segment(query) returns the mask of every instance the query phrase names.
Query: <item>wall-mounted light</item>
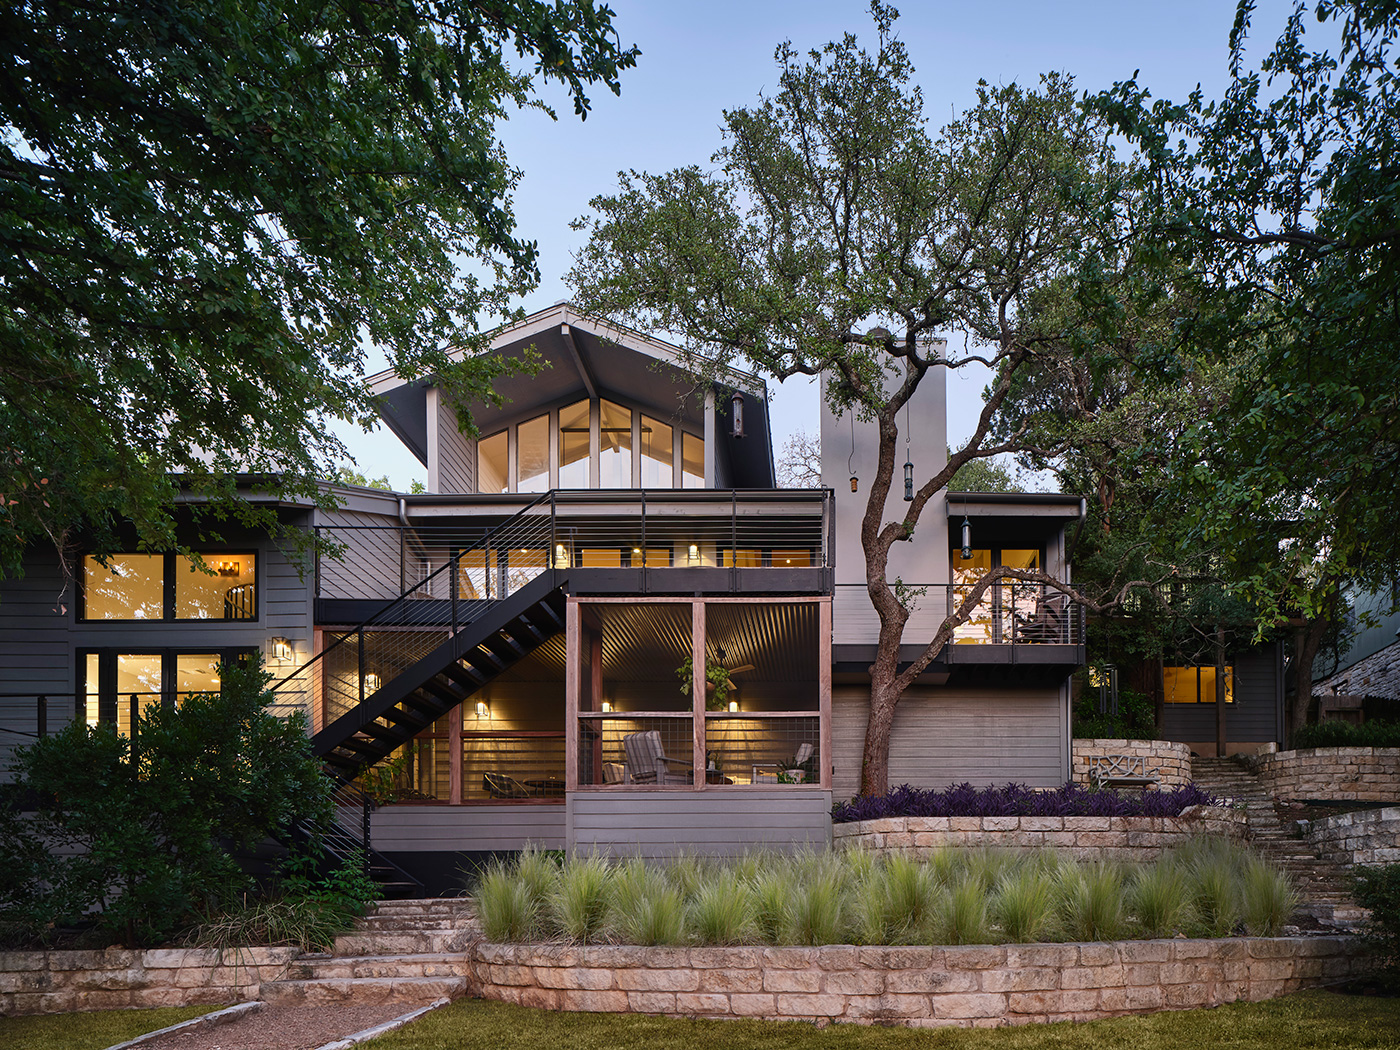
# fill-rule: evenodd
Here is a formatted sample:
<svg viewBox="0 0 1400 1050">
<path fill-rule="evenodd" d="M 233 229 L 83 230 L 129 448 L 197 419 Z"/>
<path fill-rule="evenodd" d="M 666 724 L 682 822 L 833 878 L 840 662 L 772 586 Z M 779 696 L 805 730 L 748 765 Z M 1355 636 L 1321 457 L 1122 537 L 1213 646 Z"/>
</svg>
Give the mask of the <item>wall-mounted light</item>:
<svg viewBox="0 0 1400 1050">
<path fill-rule="evenodd" d="M 381 679 L 378 674 L 371 672 L 365 675 L 363 681 L 363 691 L 366 696 L 378 691 L 381 686 Z"/>
<path fill-rule="evenodd" d="M 476 715 L 478 719 L 489 718 L 490 714 L 489 708 L 486 702 L 482 701 L 478 701 L 475 706 Z"/>
<path fill-rule="evenodd" d="M 687 556 L 689 566 L 696 566 L 700 564 L 700 556 L 698 544 L 692 543 L 688 545 Z"/>
<path fill-rule="evenodd" d="M 272 657 L 277 660 L 282 661 L 292 660 L 293 656 L 293 649 L 290 641 L 283 637 L 274 637 L 271 639 Z"/>
<path fill-rule="evenodd" d="M 728 711 L 731 713 L 735 713 L 739 711 L 739 704 L 737 700 L 730 700 L 728 703 Z"/>
<path fill-rule="evenodd" d="M 241 563 L 236 560 L 222 560 L 215 563 L 215 568 L 218 575 L 222 577 L 237 577 L 241 575 Z"/>
<path fill-rule="evenodd" d="M 569 551 L 566 545 L 562 543 L 556 543 L 554 550 L 554 568 L 559 569 L 566 569 L 570 567 Z"/>
<path fill-rule="evenodd" d="M 731 408 L 732 416 L 731 420 L 732 428 L 731 433 L 735 439 L 745 437 L 744 418 L 744 398 L 741 392 L 736 390 L 731 399 Z"/>
<path fill-rule="evenodd" d="M 969 519 L 965 516 L 961 528 L 961 536 L 962 542 L 961 555 L 964 560 L 970 560 L 972 556 L 971 539 L 971 528 Z"/>
<path fill-rule="evenodd" d="M 610 713 L 614 710 L 611 702 L 605 700 L 602 702 L 601 709 L 603 713 Z"/>
</svg>

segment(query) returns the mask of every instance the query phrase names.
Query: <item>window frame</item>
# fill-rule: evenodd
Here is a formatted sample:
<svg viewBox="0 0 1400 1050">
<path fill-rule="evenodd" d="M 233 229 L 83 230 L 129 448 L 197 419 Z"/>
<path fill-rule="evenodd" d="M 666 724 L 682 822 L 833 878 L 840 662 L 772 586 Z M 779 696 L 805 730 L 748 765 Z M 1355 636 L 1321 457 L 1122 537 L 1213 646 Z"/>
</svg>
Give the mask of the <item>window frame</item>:
<svg viewBox="0 0 1400 1050">
<path fill-rule="evenodd" d="M 261 651 L 255 645 L 207 645 L 147 646 L 131 645 L 78 646 L 74 651 L 75 689 L 74 720 L 86 723 L 88 694 L 87 657 L 95 655 L 98 659 L 98 725 L 115 723 L 120 693 L 115 687 L 118 656 L 146 656 L 159 658 L 161 679 L 160 701 L 162 707 L 173 707 L 178 691 L 174 688 L 179 656 L 216 654 L 223 664 L 245 661 Z M 133 725 L 117 726 L 119 732 L 131 737 Z M 129 718 L 133 720 L 138 707 L 133 706 Z"/>
<path fill-rule="evenodd" d="M 194 552 L 207 563 L 221 557 L 244 557 L 253 559 L 253 616 L 234 618 L 222 617 L 180 617 L 176 615 L 177 605 L 176 570 L 181 553 L 170 551 L 162 552 L 162 616 L 158 618 L 92 618 L 88 617 L 87 572 L 88 559 L 97 557 L 88 552 L 79 556 L 75 587 L 77 598 L 75 605 L 75 621 L 86 625 L 99 624 L 123 625 L 180 623 L 185 624 L 255 624 L 261 622 L 263 583 L 263 553 L 255 548 L 201 550 Z M 144 551 L 113 551 L 109 557 L 152 554 Z"/>
</svg>

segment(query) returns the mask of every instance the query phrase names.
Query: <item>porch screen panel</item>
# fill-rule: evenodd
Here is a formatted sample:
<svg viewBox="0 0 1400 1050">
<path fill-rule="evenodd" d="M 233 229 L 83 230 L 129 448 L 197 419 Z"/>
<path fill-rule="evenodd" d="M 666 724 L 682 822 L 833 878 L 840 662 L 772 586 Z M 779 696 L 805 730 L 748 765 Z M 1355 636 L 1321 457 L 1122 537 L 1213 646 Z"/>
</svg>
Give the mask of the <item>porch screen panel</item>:
<svg viewBox="0 0 1400 1050">
<path fill-rule="evenodd" d="M 586 489 L 590 486 L 589 471 L 590 442 L 589 401 L 584 400 L 559 410 L 559 487 L 569 489 Z"/>
</svg>

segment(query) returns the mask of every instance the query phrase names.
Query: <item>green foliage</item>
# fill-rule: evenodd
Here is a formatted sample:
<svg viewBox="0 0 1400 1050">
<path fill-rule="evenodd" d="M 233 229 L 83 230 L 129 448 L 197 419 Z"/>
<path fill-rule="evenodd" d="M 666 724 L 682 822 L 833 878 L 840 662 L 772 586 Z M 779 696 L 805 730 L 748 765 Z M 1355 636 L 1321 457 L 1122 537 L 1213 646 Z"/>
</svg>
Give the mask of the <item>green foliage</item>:
<svg viewBox="0 0 1400 1050">
<path fill-rule="evenodd" d="M 1339 747 L 1377 747 L 1400 748 L 1400 721 L 1369 721 L 1358 725 L 1338 720 L 1329 720 L 1299 727 L 1292 734 L 1291 747 L 1296 748 Z"/>
<path fill-rule="evenodd" d="M 1063 868 L 1060 874 L 1060 908 L 1065 929 L 1072 940 L 1109 940 L 1121 935 L 1125 925 L 1122 870 L 1113 864 L 1099 863 L 1088 866 Z"/>
<path fill-rule="evenodd" d="M 1131 690 L 1120 688 L 1117 713 L 1098 711 L 1099 699 L 1096 689 L 1087 692 L 1076 700 L 1072 712 L 1072 733 L 1075 738 L 1126 739 L 1152 740 L 1157 738 L 1154 704 L 1147 695 Z"/>
<path fill-rule="evenodd" d="M 178 710 L 159 708 L 139 718 L 135 744 L 106 726 L 90 727 L 81 721 L 16 753 L 17 787 L 35 801 L 35 810 L 11 813 L 0 825 L 0 920 L 25 939 L 43 941 L 60 928 L 93 918 L 106 935 L 132 945 L 154 943 L 231 904 L 251 886 L 229 851 L 248 847 L 293 821 L 323 818 L 329 813 L 328 783 L 308 750 L 304 720 L 299 714 L 283 721 L 266 712 L 268 675 L 256 666 L 221 668 L 222 693 L 190 695 Z"/>
<path fill-rule="evenodd" d="M 220 505 L 204 520 L 211 529 L 231 511 L 267 526 L 276 518 L 239 499 L 234 472 L 265 473 L 282 492 L 316 498 L 315 480 L 344 455 L 328 421 L 370 419 L 373 399 L 360 381 L 367 342 L 380 347 L 405 377 L 435 371 L 464 404 L 491 396 L 490 379 L 508 366 L 489 354 L 450 359 L 446 348 L 481 346 L 477 319 L 509 314 L 509 301 L 538 281 L 536 244 L 515 236 L 511 194 L 518 179 L 494 130 L 498 121 L 522 106 L 550 112 L 535 89 L 551 81 L 586 115 L 591 84 L 618 91 L 618 75 L 639 53 L 618 43 L 610 10 L 589 0 L 377 4 L 350 0 L 332 7 L 296 0 L 272 4 L 106 0 L 80 5 L 23 0 L 0 13 L 0 162 L 6 173 L 0 211 L 0 338 L 6 349 L 0 386 L 0 574 L 14 573 L 26 541 L 61 542 L 77 523 L 87 522 L 99 549 L 115 548 L 110 522 L 127 519 L 147 548 L 174 546 L 171 473 Z"/>
<path fill-rule="evenodd" d="M 484 935 L 490 942 L 529 941 L 538 935 L 538 911 L 536 902 L 525 882 L 517 878 L 509 866 L 495 861 L 481 876 L 476 887 L 476 897 L 479 917 Z"/>
<path fill-rule="evenodd" d="M 1254 936 L 1277 936 L 1296 910 L 1301 900 L 1287 873 L 1270 867 L 1257 858 L 1250 858 L 1245 864 L 1242 878 L 1239 883 L 1241 918 L 1248 933 Z"/>
<path fill-rule="evenodd" d="M 975 459 L 964 463 L 947 482 L 948 492 L 1025 492 L 1025 488 L 1006 465 L 991 459 Z"/>
<path fill-rule="evenodd" d="M 940 903 L 935 925 L 938 935 L 938 942 L 954 945 L 988 943 L 992 938 L 988 922 L 988 901 L 982 881 L 974 877 L 965 877 L 955 884 Z"/>
<path fill-rule="evenodd" d="M 706 706 L 707 710 L 724 710 L 733 687 L 728 669 L 715 660 L 706 659 L 705 678 L 707 685 Z M 683 662 L 676 670 L 676 674 L 680 681 L 680 692 L 688 697 L 691 693 L 693 682 L 693 657 L 687 656 Z"/>
<path fill-rule="evenodd" d="M 1042 940 L 1055 921 L 1054 884 L 1051 877 L 1030 867 L 1003 875 L 998 885 L 990 906 L 992 918 L 1001 928 L 1007 939 L 1015 943 L 1029 943 Z"/>
<path fill-rule="evenodd" d="M 1139 870 L 1133 879 L 1128 895 L 1128 906 L 1146 936 L 1154 938 L 1170 936 L 1183 925 L 1188 915 L 1191 903 L 1185 873 L 1178 864 L 1166 863 Z"/>
<path fill-rule="evenodd" d="M 751 899 L 752 889 L 737 873 L 726 872 L 717 874 L 699 887 L 690 904 L 689 927 L 695 934 L 700 943 L 722 945 L 745 943 L 753 939 L 755 910 Z"/>
<path fill-rule="evenodd" d="M 575 942 L 587 944 L 599 940 L 606 926 L 611 899 L 610 876 L 607 864 L 599 857 L 590 857 L 567 865 L 555 873 L 554 888 L 542 894 L 534 890 L 531 897 L 551 905 L 555 925 L 562 934 Z M 527 867 L 523 858 L 519 870 L 523 871 Z M 536 879 L 537 886 L 544 880 Z M 532 880 L 521 878 L 527 884 Z"/>
<path fill-rule="evenodd" d="M 1372 911 L 1366 926 L 1367 943 L 1376 961 L 1377 972 L 1392 990 L 1400 990 L 1400 863 L 1383 866 L 1359 866 L 1352 870 L 1352 892 L 1357 903 Z"/>
</svg>

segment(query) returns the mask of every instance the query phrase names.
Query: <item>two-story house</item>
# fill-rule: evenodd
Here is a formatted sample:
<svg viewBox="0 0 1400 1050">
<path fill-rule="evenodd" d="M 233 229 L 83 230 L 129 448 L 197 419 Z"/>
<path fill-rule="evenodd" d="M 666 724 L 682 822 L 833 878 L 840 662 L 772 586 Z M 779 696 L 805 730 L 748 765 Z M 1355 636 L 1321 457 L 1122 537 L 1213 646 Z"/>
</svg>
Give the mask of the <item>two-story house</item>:
<svg viewBox="0 0 1400 1050">
<path fill-rule="evenodd" d="M 218 664 L 250 650 L 261 652 L 283 707 L 307 712 L 315 751 L 340 778 L 353 781 L 372 768 L 376 792 L 395 801 L 373 812 L 373 846 L 435 889 L 448 884 L 465 856 L 524 846 L 657 854 L 826 844 L 831 801 L 857 789 L 875 627 L 857 532 L 876 453 L 872 428 L 822 410 L 823 490 L 776 489 L 764 382 L 741 372 L 697 384 L 668 343 L 591 319 L 562 303 L 495 334 L 493 353 L 537 353 L 545 368 L 499 381 L 500 406 L 468 405 L 481 437 L 463 435 L 452 402 L 432 378 L 372 377 L 387 426 L 428 469 L 428 492 L 416 495 L 343 487 L 339 509 L 279 505 L 285 523 L 317 532 L 323 553 L 307 567 L 269 536 L 236 533 L 201 551 L 213 575 L 170 553 L 75 557 L 76 600 L 60 603 L 65 571 L 54 554 L 36 550 L 25 577 L 0 584 L 0 723 L 7 744 L 78 717 L 132 732 L 136 710 L 217 686 Z M 1060 784 L 1069 776 L 1069 675 L 1084 659 L 1079 612 L 1034 584 L 998 586 L 900 705 L 891 757 L 891 781 L 941 786 L 953 781 Z M 1083 513 L 1078 496 L 950 494 L 929 507 L 915 539 L 899 545 L 889 567 L 916 595 L 905 650 L 918 653 L 969 580 L 993 565 L 1031 566 L 1068 579 L 1064 527 Z M 945 388 L 935 369 L 912 404 L 908 454 L 924 476 L 946 456 Z M 896 490 L 888 513 L 903 517 Z"/>
</svg>

